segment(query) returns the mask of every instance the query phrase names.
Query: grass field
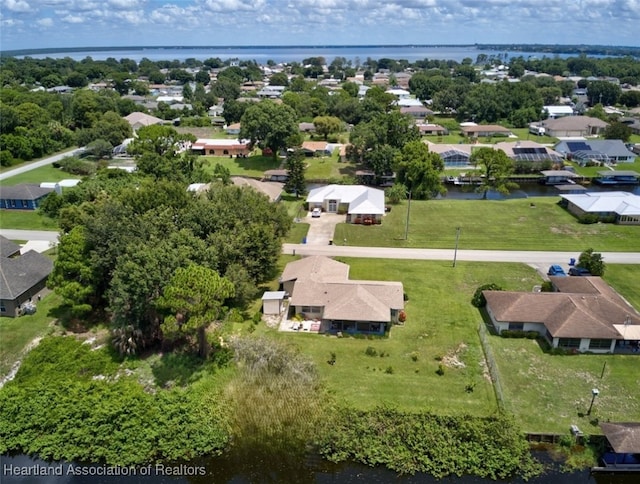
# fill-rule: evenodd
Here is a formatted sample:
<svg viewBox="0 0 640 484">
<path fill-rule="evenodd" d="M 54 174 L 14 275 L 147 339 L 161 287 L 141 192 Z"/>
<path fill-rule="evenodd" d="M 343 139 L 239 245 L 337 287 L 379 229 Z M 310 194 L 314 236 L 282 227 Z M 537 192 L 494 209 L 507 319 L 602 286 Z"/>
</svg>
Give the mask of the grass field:
<svg viewBox="0 0 640 484">
<path fill-rule="evenodd" d="M 601 433 L 597 425 L 598 421 L 640 421 L 640 377 L 638 373 L 638 357 L 633 355 L 580 355 L 562 356 L 545 354 L 535 340 L 502 338 L 498 336 L 488 336 L 499 370 L 500 379 L 505 397 L 506 408 L 514 414 L 525 431 L 567 433 L 571 424 L 576 424 L 586 434 Z M 587 415 L 594 387 L 601 391 L 594 403 L 591 415 Z M 606 362 L 604 377 L 600 378 Z"/>
<path fill-rule="evenodd" d="M 541 280 L 532 269 L 520 264 L 497 264 L 463 263 L 454 269 L 448 263 L 429 261 L 400 261 L 353 259 L 341 259 L 351 266 L 350 274 L 353 279 L 402 281 L 409 299 L 406 305 L 407 319 L 405 325 L 392 327 L 388 338 L 372 339 L 278 332 L 259 327 L 273 336 L 293 342 L 305 354 L 311 355 L 329 389 L 339 400 L 364 408 L 372 408 L 382 403 L 389 403 L 407 410 L 431 410 L 440 414 L 470 413 L 476 415 L 486 415 L 496 409 L 496 402 L 492 387 L 484 371 L 482 351 L 477 333 L 480 315 L 469 302 L 478 285 L 494 282 L 515 290 L 529 290 Z M 464 368 L 445 367 L 445 375 L 439 376 L 436 372 L 440 363 L 437 358 L 455 355 L 465 364 Z M 379 356 L 369 356 L 365 353 L 368 347 L 374 348 Z M 336 365 L 327 363 L 333 351 L 336 355 Z M 467 384 L 474 388 L 471 393 L 466 391 Z"/>
<path fill-rule="evenodd" d="M 590 247 L 598 251 L 640 251 L 640 234 L 638 226 L 624 226 L 612 224 L 579 224 L 573 216 L 557 205 L 556 197 L 538 197 L 534 198 L 496 201 L 488 200 L 452 200 L 412 201 L 410 211 L 409 235 L 408 240 L 404 240 L 407 209 L 407 201 L 393 207 L 391 212 L 385 216 L 381 225 L 367 226 L 340 223 L 336 228 L 334 239 L 340 240 L 346 238 L 349 245 L 403 247 L 453 248 L 455 243 L 456 227 L 461 227 L 459 249 L 545 250 L 562 251 L 574 250 L 578 253 Z"/>
<path fill-rule="evenodd" d="M 584 167 L 579 166 L 577 163 L 569 163 L 575 168 L 575 172 L 583 176 L 593 177 L 598 176 L 598 172 L 607 170 L 607 168 L 602 166 Z M 640 157 L 637 157 L 635 163 L 618 163 L 614 168 L 615 171 L 634 171 L 640 174 Z"/>
<path fill-rule="evenodd" d="M 0 318 L 0 378 L 8 373 L 12 366 L 20 357 L 25 348 L 34 338 L 44 335 L 47 331 L 55 317 L 50 315 L 50 311 L 58 306 L 61 301 L 60 297 L 53 293 L 45 297 L 37 304 L 37 312 L 32 315 L 25 315 L 18 318 Z"/>
<path fill-rule="evenodd" d="M 310 157 L 305 159 L 307 166 L 306 164 L 305 178 L 308 180 L 326 180 L 340 178 L 347 176 L 351 177 L 355 176 L 356 166 L 352 163 L 340 162 L 338 157 L 334 156 L 328 157 Z"/>
<path fill-rule="evenodd" d="M 204 156 L 200 158 L 206 160 L 206 170 L 212 173 L 216 164 L 218 163 L 227 168 L 232 176 L 246 176 L 259 178 L 263 177 L 264 171 L 272 169 L 279 169 L 281 162 L 278 158 L 275 162 L 271 156 L 250 156 L 246 158 L 235 158 L 211 156 Z"/>
<path fill-rule="evenodd" d="M 4 210 L 0 210 L 0 227 L 5 228 L 28 230 L 57 230 L 58 228 L 56 221 L 39 213 L 38 211 L 28 210 Z"/>
<path fill-rule="evenodd" d="M 66 179 L 80 179 L 80 177 L 63 171 L 50 165 L 46 165 L 46 166 L 13 176 L 2 181 L 0 185 L 7 186 L 12 186 L 25 183 L 32 184 L 39 184 L 42 182 L 57 182 Z"/>
</svg>

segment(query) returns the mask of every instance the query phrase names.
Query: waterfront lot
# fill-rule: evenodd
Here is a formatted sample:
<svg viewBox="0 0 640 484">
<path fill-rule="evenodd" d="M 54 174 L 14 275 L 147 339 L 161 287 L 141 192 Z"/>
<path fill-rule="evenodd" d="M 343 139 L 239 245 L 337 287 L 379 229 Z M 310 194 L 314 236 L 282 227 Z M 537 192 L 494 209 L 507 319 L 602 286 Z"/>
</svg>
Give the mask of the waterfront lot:
<svg viewBox="0 0 640 484">
<path fill-rule="evenodd" d="M 557 205 L 558 197 L 538 197 L 533 198 L 496 201 L 490 200 L 447 200 L 411 201 L 408 239 L 404 240 L 407 212 L 407 201 L 392 207 L 392 211 L 385 216 L 381 225 L 369 226 L 343 224 L 337 225 L 334 240 L 347 240 L 350 246 L 454 248 L 457 227 L 461 227 L 459 249 L 530 250 L 577 251 L 577 254 L 590 247 L 598 251 L 640 251 L 640 228 L 636 226 L 625 226 L 603 223 L 587 225 L 578 223 L 575 217 Z"/>
<path fill-rule="evenodd" d="M 494 392 L 484 366 L 484 358 L 477 331 L 481 319 L 477 309 L 470 305 L 471 297 L 478 286 L 491 281 L 512 289 L 528 291 L 541 280 L 532 268 L 517 264 L 460 263 L 454 270 L 448 262 L 436 261 L 401 261 L 341 258 L 351 266 L 350 277 L 354 279 L 402 281 L 409 299 L 406 304 L 407 320 L 404 325 L 392 327 L 388 338 L 364 338 L 327 336 L 312 334 L 284 333 L 268 330 L 269 335 L 292 342 L 304 353 L 313 358 L 328 388 L 337 400 L 362 408 L 371 408 L 386 403 L 411 411 L 428 410 L 441 414 L 461 414 L 488 415 L 497 408 Z M 465 366 L 457 368 L 448 365 L 449 357 L 455 361 L 454 355 Z M 444 376 L 436 373 L 441 362 L 444 366 Z M 376 356 L 366 355 L 368 346 L 375 350 Z M 336 359 L 335 365 L 327 364 L 334 352 Z"/>
<path fill-rule="evenodd" d="M 543 352 L 535 340 L 502 338 L 498 336 L 489 336 L 489 342 L 499 369 L 500 380 L 504 394 L 506 409 L 514 414 L 525 431 L 536 432 L 567 433 L 573 423 L 585 434 L 600 433 L 598 421 L 640 421 L 640 401 L 638 390 L 640 386 L 640 377 L 637 370 L 640 358 L 636 355 L 551 355 Z M 600 392 L 594 403 L 591 415 L 587 415 L 592 396 L 592 388 L 597 388 Z"/>
</svg>

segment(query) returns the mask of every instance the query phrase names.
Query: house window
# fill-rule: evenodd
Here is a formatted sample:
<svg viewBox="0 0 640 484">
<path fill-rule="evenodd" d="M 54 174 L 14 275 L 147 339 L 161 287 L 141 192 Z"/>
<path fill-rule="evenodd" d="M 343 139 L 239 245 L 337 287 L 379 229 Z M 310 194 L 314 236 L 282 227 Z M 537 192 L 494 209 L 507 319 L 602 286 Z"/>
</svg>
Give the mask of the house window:
<svg viewBox="0 0 640 484">
<path fill-rule="evenodd" d="M 0 304 L 0 313 L 4 313 L 6 312 L 6 308 L 4 302 L 3 302 L 1 303 Z"/>
<path fill-rule="evenodd" d="M 509 325 L 508 329 L 511 330 L 523 330 L 524 328 L 524 323 L 509 323 Z"/>
<path fill-rule="evenodd" d="M 302 311 L 300 312 L 307 313 L 311 313 L 313 314 L 322 312 L 322 308 L 321 307 L 313 306 L 302 306 Z"/>
<path fill-rule="evenodd" d="M 582 341 L 578 338 L 560 338 L 558 343 L 558 347 L 561 348 L 579 348 L 580 346 L 580 341 Z"/>
<path fill-rule="evenodd" d="M 611 345 L 611 340 L 609 339 L 591 339 L 589 345 L 589 349 L 610 349 Z"/>
</svg>

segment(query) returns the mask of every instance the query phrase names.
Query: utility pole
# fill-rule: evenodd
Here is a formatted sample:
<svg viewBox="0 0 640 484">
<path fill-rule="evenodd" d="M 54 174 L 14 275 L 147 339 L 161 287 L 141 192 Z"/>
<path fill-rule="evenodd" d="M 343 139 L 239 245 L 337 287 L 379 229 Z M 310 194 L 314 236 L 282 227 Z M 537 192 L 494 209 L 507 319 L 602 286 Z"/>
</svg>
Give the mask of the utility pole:
<svg viewBox="0 0 640 484">
<path fill-rule="evenodd" d="M 412 193 L 409 190 L 408 195 L 408 202 L 406 219 L 405 234 L 404 239 L 406 240 L 408 239 L 409 225 L 410 209 Z"/>
<path fill-rule="evenodd" d="M 460 227 L 456 227 L 456 233 L 455 246 L 453 264 L 454 269 L 456 266 L 457 255 L 459 238 L 460 233 L 461 229 Z"/>
</svg>

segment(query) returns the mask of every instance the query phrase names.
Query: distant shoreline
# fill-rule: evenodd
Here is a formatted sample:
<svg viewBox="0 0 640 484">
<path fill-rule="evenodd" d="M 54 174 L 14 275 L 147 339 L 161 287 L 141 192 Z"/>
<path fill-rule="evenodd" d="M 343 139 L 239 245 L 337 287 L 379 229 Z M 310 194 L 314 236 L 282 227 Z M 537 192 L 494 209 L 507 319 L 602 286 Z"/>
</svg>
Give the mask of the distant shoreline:
<svg viewBox="0 0 640 484">
<path fill-rule="evenodd" d="M 236 50 L 273 50 L 296 49 L 311 49 L 315 50 L 326 49 L 355 49 L 416 48 L 474 48 L 478 50 L 492 50 L 518 52 L 535 52 L 545 54 L 576 54 L 621 56 L 622 55 L 640 56 L 640 47 L 636 46 L 594 45 L 579 45 L 569 44 L 565 45 L 551 44 L 487 44 L 471 43 L 469 44 L 373 44 L 351 45 L 344 44 L 334 45 L 329 44 L 309 45 L 213 45 L 189 46 L 90 46 L 76 47 L 54 47 L 31 49 L 0 50 L 0 56 L 5 57 L 51 54 L 78 53 L 85 52 L 167 50 L 231 49 Z"/>
</svg>

